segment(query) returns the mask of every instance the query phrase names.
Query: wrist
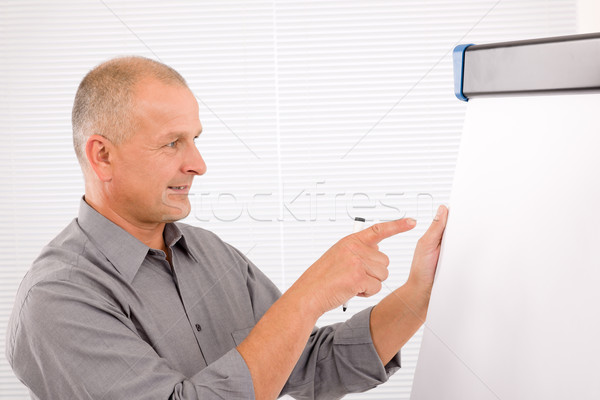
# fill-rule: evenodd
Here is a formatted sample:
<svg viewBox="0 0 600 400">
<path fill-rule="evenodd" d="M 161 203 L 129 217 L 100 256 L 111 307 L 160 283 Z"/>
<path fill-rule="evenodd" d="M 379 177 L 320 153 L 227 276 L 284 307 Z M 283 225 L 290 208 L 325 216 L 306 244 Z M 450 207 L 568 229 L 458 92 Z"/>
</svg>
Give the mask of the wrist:
<svg viewBox="0 0 600 400">
<path fill-rule="evenodd" d="M 290 304 L 290 308 L 296 310 L 306 317 L 311 319 L 314 325 L 324 312 L 321 308 L 318 296 L 305 291 L 298 287 L 298 285 L 294 284 L 283 294 L 280 300 L 282 300 Z"/>
<path fill-rule="evenodd" d="M 431 286 L 420 284 L 409 279 L 409 280 L 401 287 L 407 304 L 416 315 L 424 320 L 426 317 L 431 294 Z"/>
</svg>

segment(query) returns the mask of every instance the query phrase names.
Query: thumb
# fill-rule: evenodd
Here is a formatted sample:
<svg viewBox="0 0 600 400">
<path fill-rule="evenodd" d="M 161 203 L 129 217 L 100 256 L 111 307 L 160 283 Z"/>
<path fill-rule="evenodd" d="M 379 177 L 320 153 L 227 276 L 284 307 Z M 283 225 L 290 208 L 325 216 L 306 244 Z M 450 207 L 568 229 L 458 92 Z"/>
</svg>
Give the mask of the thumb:
<svg viewBox="0 0 600 400">
<path fill-rule="evenodd" d="M 445 205 L 440 205 L 434 218 L 430 226 L 421 239 L 427 246 L 436 247 L 440 245 L 442 239 L 443 233 L 445 229 L 448 217 L 448 209 Z"/>
</svg>

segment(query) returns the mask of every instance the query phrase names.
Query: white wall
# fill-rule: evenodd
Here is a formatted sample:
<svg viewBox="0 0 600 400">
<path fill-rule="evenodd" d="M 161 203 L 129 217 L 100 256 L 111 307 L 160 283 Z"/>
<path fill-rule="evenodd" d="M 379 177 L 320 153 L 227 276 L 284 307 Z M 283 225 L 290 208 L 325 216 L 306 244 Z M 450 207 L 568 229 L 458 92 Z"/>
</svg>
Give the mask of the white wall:
<svg viewBox="0 0 600 400">
<path fill-rule="evenodd" d="M 578 33 L 587 33 L 600 32 L 600 1 L 596 0 L 577 0 L 577 25 Z"/>
</svg>

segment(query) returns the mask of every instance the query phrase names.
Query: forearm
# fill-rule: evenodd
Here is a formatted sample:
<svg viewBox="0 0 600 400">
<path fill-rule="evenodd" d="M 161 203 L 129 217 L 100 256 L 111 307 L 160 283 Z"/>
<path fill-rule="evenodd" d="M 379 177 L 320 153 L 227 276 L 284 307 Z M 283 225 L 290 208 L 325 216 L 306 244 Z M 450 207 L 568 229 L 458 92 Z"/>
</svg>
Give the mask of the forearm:
<svg viewBox="0 0 600 400">
<path fill-rule="evenodd" d="M 378 304 L 373 309 L 370 322 L 371 334 L 374 346 L 383 364 L 387 364 L 394 356 L 415 333 L 422 326 L 425 321 L 429 299 L 429 295 L 418 290 L 408 283 L 400 287 L 386 297 Z"/>
<path fill-rule="evenodd" d="M 237 348 L 244 359 L 250 371 L 252 377 L 256 399 L 275 399 L 281 391 L 305 347 L 314 326 L 320 314 L 312 311 L 308 302 L 302 300 L 303 296 L 292 287 L 276 302 L 269 309 L 259 321 L 248 336 Z"/>
</svg>

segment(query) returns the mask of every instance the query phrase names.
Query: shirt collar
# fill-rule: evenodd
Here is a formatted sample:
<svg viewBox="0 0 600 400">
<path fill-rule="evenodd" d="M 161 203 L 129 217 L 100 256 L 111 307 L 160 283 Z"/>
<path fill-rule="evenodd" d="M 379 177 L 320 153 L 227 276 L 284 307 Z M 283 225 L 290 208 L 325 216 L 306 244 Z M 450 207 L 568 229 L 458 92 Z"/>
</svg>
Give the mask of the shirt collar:
<svg viewBox="0 0 600 400">
<path fill-rule="evenodd" d="M 78 220 L 79 225 L 93 243 L 117 270 L 130 283 L 136 275 L 150 248 L 132 235 L 102 215 L 81 198 Z M 165 225 L 164 237 L 166 245 L 171 248 L 178 243 L 192 258 L 196 259 L 188 247 L 182 232 L 175 224 L 171 223 Z"/>
<path fill-rule="evenodd" d="M 196 256 L 191 250 L 188 245 L 184 235 L 179 226 L 175 223 L 166 223 L 163 236 L 164 237 L 165 243 L 169 248 L 173 248 L 177 244 L 187 253 L 189 254 L 192 259 L 197 262 L 198 258 Z"/>
<path fill-rule="evenodd" d="M 145 258 L 150 248 L 120 227 L 102 215 L 93 208 L 82 198 L 80 204 L 78 219 L 78 223 L 81 228 L 87 235 L 90 240 L 129 283 L 132 281 L 138 270 Z"/>
</svg>

